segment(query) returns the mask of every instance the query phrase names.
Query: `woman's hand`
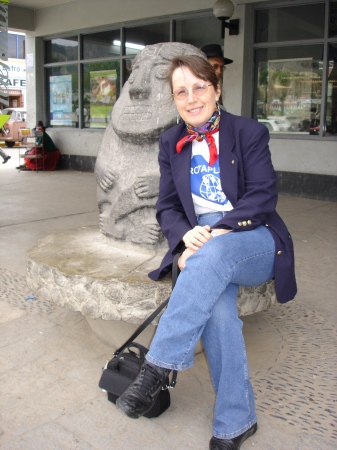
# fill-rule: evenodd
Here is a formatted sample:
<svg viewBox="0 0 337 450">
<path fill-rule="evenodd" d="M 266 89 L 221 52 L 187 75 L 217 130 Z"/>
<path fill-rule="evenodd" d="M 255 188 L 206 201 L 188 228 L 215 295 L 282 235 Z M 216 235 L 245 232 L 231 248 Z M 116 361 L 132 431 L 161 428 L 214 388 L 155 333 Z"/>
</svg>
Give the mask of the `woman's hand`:
<svg viewBox="0 0 337 450">
<path fill-rule="evenodd" d="M 209 226 L 205 225 L 206 226 L 196 226 L 185 234 L 182 239 L 187 249 L 190 249 L 194 251 L 194 252 L 201 248 L 203 244 L 204 244 L 212 238 L 210 231 L 211 230 Z"/>
<path fill-rule="evenodd" d="M 203 227 L 197 226 L 193 229 L 188 232 L 184 235 L 183 240 L 187 248 L 181 255 L 178 261 L 178 266 L 180 270 L 183 270 L 186 264 L 188 257 L 197 252 L 201 248 L 204 243 L 213 238 L 211 234 L 211 228 L 207 225 Z M 226 234 L 233 230 L 221 229 L 215 229 L 218 235 Z M 193 248 L 187 245 L 187 242 L 191 242 L 191 238 L 196 243 Z"/>
<path fill-rule="evenodd" d="M 184 269 L 186 264 L 186 259 L 187 261 L 188 257 L 197 252 L 190 249 L 186 249 L 181 255 L 178 260 L 178 266 L 180 270 L 182 270 Z"/>
<path fill-rule="evenodd" d="M 214 237 L 215 237 L 219 235 L 228 233 L 232 231 L 233 230 L 225 229 L 215 229 L 211 231 L 214 231 L 214 234 L 211 236 Z"/>
</svg>

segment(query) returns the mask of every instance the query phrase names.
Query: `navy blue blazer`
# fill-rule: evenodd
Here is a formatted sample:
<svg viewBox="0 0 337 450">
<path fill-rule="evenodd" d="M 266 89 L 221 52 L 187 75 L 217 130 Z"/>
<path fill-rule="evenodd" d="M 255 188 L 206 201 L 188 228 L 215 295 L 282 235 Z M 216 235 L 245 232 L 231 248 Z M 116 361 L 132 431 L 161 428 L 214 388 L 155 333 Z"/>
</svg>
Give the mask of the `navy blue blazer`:
<svg viewBox="0 0 337 450">
<path fill-rule="evenodd" d="M 268 227 L 275 241 L 275 287 L 278 301 L 283 303 L 293 299 L 297 291 L 294 267 L 294 255 L 292 238 L 276 209 L 278 195 L 277 188 L 277 176 L 272 165 L 269 147 L 269 133 L 266 127 L 255 120 L 233 115 L 227 112 L 221 111 L 219 138 L 219 154 L 220 176 L 222 188 L 234 208 L 211 228 L 232 229 L 234 233 L 252 230 L 261 225 Z M 154 280 L 164 277 L 171 269 L 173 259 L 175 254 L 185 249 L 182 239 L 185 233 L 197 225 L 190 187 L 190 170 L 192 143 L 186 144 L 179 155 L 176 151 L 176 144 L 183 136 L 187 135 L 186 126 L 182 123 L 164 132 L 160 138 L 159 164 L 160 168 L 160 191 L 157 203 L 157 219 L 168 241 L 169 249 L 162 262 L 160 268 L 150 273 L 149 277 Z"/>
</svg>

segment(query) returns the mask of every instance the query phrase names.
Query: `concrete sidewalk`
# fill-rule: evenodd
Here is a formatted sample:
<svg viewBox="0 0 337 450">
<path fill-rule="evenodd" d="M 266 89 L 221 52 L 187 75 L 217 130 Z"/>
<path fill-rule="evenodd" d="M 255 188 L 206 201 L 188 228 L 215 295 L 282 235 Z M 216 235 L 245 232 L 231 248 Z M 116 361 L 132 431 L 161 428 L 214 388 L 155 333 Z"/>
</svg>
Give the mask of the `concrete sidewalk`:
<svg viewBox="0 0 337 450">
<path fill-rule="evenodd" d="M 18 163 L 17 149 L 5 149 L 13 157 L 6 165 L 0 164 L 1 201 L 0 212 L 0 449 L 14 449 L 37 450 L 61 449 L 182 450 L 189 449 L 206 450 L 212 434 L 211 422 L 214 395 L 204 354 L 197 355 L 194 367 L 179 374 L 177 387 L 171 391 L 172 404 L 168 411 L 156 419 L 130 420 L 119 413 L 97 386 L 102 367 L 112 352 L 94 337 L 85 319 L 81 314 L 54 306 L 40 298 L 34 300 L 34 293 L 29 291 L 25 282 L 26 252 L 38 239 L 54 232 L 98 224 L 98 213 L 96 201 L 96 183 L 93 174 L 64 171 L 31 173 L 14 170 Z M 337 449 L 337 367 L 336 354 L 337 344 L 336 307 L 337 269 L 336 258 L 337 250 L 337 203 L 281 196 L 278 209 L 292 233 L 295 245 L 297 275 L 299 291 L 296 301 L 244 318 L 244 331 L 256 398 L 259 431 L 242 445 L 242 450 L 252 448 L 260 450 Z"/>
</svg>

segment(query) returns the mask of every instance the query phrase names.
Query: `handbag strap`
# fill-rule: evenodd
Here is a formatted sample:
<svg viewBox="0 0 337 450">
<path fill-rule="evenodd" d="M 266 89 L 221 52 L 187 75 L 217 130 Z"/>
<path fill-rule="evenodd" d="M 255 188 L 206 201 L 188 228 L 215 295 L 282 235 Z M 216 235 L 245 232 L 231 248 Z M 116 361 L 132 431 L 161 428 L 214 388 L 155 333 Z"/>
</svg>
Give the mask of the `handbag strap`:
<svg viewBox="0 0 337 450">
<path fill-rule="evenodd" d="M 113 353 L 115 357 L 125 349 L 129 344 L 133 343 L 134 340 L 154 319 L 167 305 L 169 301 L 170 297 L 169 297 L 143 322 L 123 345 Z M 182 253 L 177 253 L 174 257 L 172 265 L 172 291 L 176 283 L 180 270 L 178 266 L 178 260 Z M 177 378 L 177 371 L 173 369 L 172 373 L 171 382 L 166 383 L 162 388 L 163 390 L 175 387 Z"/>
<path fill-rule="evenodd" d="M 143 331 L 167 305 L 169 301 L 170 297 L 169 297 L 143 322 L 127 340 L 123 345 L 114 352 L 115 357 L 122 351 Z M 172 290 L 175 285 L 180 271 L 178 265 L 178 260 L 181 254 L 179 253 L 174 256 L 172 267 Z"/>
<path fill-rule="evenodd" d="M 144 330 L 154 319 L 160 312 L 161 310 L 165 308 L 169 301 L 169 298 L 167 298 L 149 317 L 145 320 L 127 340 L 121 347 L 114 352 L 114 355 L 117 355 L 122 351 Z"/>
</svg>

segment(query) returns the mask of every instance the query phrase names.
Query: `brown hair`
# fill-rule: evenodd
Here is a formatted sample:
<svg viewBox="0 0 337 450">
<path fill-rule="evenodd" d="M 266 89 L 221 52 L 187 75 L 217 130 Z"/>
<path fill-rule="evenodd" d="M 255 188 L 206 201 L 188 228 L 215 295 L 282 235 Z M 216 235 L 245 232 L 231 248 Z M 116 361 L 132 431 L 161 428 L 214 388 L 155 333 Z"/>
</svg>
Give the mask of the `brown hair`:
<svg viewBox="0 0 337 450">
<path fill-rule="evenodd" d="M 211 83 L 216 92 L 219 85 L 217 77 L 213 67 L 207 60 L 199 56 L 193 55 L 182 55 L 172 59 L 170 68 L 167 76 L 167 80 L 169 81 L 172 91 L 172 76 L 174 71 L 178 68 L 183 67 L 187 67 L 191 72 L 194 76 L 207 82 Z"/>
<path fill-rule="evenodd" d="M 42 121 L 38 121 L 36 125 L 36 127 L 42 127 L 44 131 L 45 129 L 45 127 Z"/>
</svg>

